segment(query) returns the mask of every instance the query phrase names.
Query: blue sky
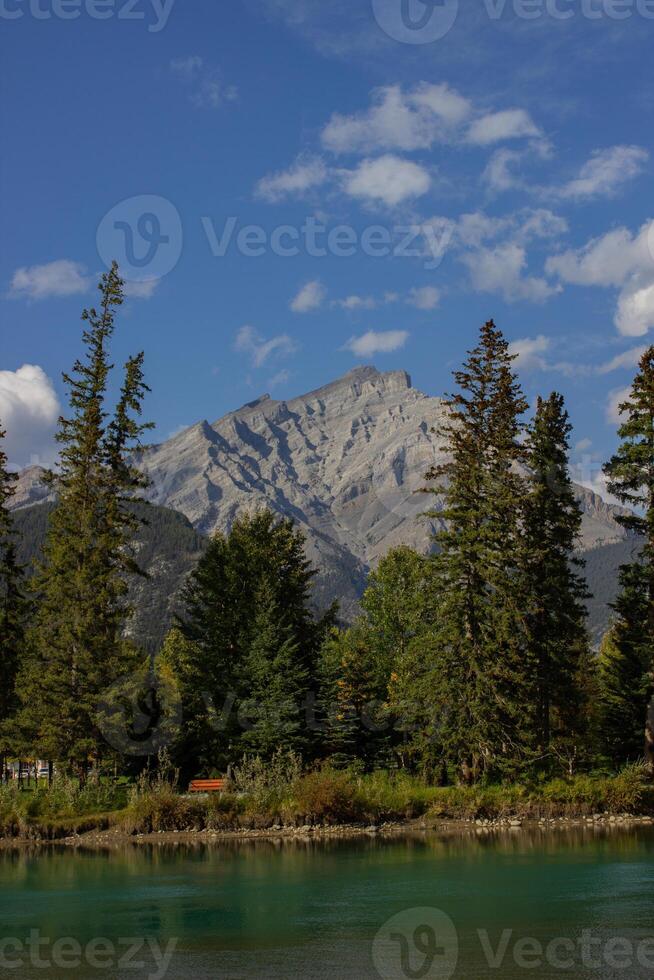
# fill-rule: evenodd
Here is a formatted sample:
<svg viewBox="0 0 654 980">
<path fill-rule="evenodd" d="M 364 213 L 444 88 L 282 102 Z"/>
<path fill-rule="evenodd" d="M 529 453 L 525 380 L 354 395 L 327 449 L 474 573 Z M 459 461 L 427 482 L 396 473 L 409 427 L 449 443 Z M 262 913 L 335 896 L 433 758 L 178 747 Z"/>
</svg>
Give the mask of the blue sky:
<svg viewBox="0 0 654 980">
<path fill-rule="evenodd" d="M 281 399 L 315 388 L 361 363 L 408 370 L 421 390 L 441 395 L 483 321 L 492 315 L 514 344 L 529 399 L 555 388 L 565 393 L 575 428 L 576 477 L 600 487 L 599 466 L 615 445 L 615 406 L 654 327 L 654 203 L 652 193 L 654 0 L 418 0 L 233 0 L 2 0 L 2 198 L 0 411 L 14 464 L 51 459 L 53 423 L 64 395 L 60 377 L 80 350 L 80 310 L 93 301 L 93 284 L 111 256 L 118 258 L 129 282 L 114 345 L 116 360 L 144 348 L 151 395 L 145 408 L 159 439 L 202 418 L 214 419 L 267 391 Z"/>
</svg>

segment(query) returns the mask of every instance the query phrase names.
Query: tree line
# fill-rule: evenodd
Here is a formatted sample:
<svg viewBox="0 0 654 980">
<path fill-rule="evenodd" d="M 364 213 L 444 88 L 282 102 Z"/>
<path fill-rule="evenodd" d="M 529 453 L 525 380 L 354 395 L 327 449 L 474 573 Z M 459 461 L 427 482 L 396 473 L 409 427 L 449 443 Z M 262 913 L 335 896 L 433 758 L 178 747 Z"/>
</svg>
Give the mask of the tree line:
<svg viewBox="0 0 654 980">
<path fill-rule="evenodd" d="M 71 410 L 59 423 L 60 463 L 48 478 L 56 495 L 43 556 L 29 585 L 18 563 L 9 507 L 16 480 L 0 450 L 0 754 L 46 759 L 80 776 L 143 763 L 161 731 L 177 765 L 188 775 L 223 773 L 249 753 L 270 759 L 279 748 L 292 749 L 309 765 L 325 760 L 336 766 L 406 768 L 432 782 L 504 780 L 560 770 L 568 772 L 654 756 L 650 706 L 654 692 L 654 346 L 645 353 L 622 413 L 618 449 L 605 468 L 610 492 L 630 509 L 617 518 L 634 538 L 633 560 L 623 566 L 611 625 L 598 654 L 592 650 L 586 628 L 584 564 L 576 555 L 582 517 L 569 472 L 571 423 L 561 394 L 539 398 L 530 420 L 508 343 L 492 320 L 482 327 L 477 345 L 454 374 L 455 390 L 446 401 L 444 460 L 424 476 L 425 515 L 436 529 L 428 557 L 402 546 L 388 553 L 370 575 L 356 622 L 339 627 L 337 605 L 318 615 L 311 605 L 313 570 L 305 556 L 303 534 L 291 521 L 264 510 L 236 518 L 228 533 L 216 533 L 185 585 L 181 614 L 156 656 L 147 657 L 128 638 L 128 581 L 140 572 L 133 545 L 140 518 L 132 505 L 147 484 L 133 456 L 149 426 L 140 419 L 145 385 L 142 352 L 126 360 L 116 402 L 109 408 L 110 344 L 123 286 L 116 265 L 101 278 L 99 307 L 84 312 L 84 355 L 64 377 Z M 111 725 L 127 730 L 125 745 L 107 737 Z"/>
</svg>

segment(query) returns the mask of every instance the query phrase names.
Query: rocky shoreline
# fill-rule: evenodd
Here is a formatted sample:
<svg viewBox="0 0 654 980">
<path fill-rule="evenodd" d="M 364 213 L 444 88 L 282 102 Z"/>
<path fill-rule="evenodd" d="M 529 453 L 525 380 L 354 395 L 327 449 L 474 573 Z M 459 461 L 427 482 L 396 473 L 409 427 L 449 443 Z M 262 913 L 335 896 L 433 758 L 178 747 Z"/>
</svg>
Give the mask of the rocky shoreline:
<svg viewBox="0 0 654 980">
<path fill-rule="evenodd" d="M 425 820 L 425 818 L 367 826 L 350 824 L 287 826 L 277 825 L 262 829 L 160 831 L 130 834 L 118 827 L 89 831 L 55 839 L 25 836 L 0 839 L 0 848 L 5 849 L 30 847 L 102 848 L 149 844 L 176 844 L 233 842 L 258 840 L 278 842 L 410 836 L 436 834 L 443 836 L 485 836 L 492 833 L 510 834 L 519 832 L 544 833 L 573 830 L 605 833 L 617 830 L 654 827 L 654 816 L 627 813 L 614 815 L 598 813 L 590 816 L 575 817 L 525 818 L 515 817 Z"/>
</svg>

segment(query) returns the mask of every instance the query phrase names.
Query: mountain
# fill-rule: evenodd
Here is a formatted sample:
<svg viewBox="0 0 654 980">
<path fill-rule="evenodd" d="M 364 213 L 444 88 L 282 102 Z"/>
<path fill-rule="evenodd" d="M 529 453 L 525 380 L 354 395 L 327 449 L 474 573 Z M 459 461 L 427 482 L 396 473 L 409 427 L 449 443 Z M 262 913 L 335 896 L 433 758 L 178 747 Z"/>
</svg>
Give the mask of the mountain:
<svg viewBox="0 0 654 980">
<path fill-rule="evenodd" d="M 381 373 L 372 367 L 360 367 L 326 386 L 287 401 L 276 401 L 265 395 L 211 424 L 203 420 L 159 445 L 146 447 L 136 459 L 152 480 L 147 495 L 150 502 L 179 512 L 204 536 L 230 527 L 238 513 L 266 506 L 281 515 L 292 517 L 306 534 L 308 557 L 320 571 L 316 581 L 316 605 L 324 607 L 337 596 L 344 619 L 354 615 L 368 572 L 389 549 L 403 542 L 426 554 L 430 548 L 430 535 L 435 522 L 422 517 L 424 510 L 438 505 L 438 501 L 418 492 L 425 484 L 425 472 L 444 457 L 443 424 L 447 413 L 442 399 L 428 396 L 412 386 L 409 375 L 403 371 Z M 602 549 L 626 541 L 625 532 L 615 519 L 619 511 L 585 488 L 576 488 L 584 512 L 580 552 Z M 38 492 L 38 474 L 32 468 L 21 477 L 21 500 L 32 500 Z M 593 566 L 602 569 L 601 559 Z"/>
<path fill-rule="evenodd" d="M 183 515 L 165 508 L 137 502 L 134 506 L 136 513 L 147 521 L 138 534 L 136 545 L 136 558 L 147 577 L 134 577 L 130 582 L 129 599 L 135 611 L 128 628 L 128 634 L 147 651 L 157 651 L 175 614 L 179 610 L 179 593 L 189 571 L 195 566 L 207 544 L 207 538 L 197 532 Z M 18 509 L 14 515 L 14 523 L 17 534 L 18 560 L 29 569 L 41 556 L 47 528 L 48 517 L 53 505 L 50 500 Z"/>
</svg>

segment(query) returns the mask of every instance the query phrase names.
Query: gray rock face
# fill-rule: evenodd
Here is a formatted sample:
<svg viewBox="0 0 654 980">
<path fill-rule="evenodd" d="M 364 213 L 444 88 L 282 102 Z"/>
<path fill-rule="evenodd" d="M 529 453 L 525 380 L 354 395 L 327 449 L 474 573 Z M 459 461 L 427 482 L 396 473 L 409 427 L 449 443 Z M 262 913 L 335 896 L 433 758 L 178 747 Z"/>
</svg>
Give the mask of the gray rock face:
<svg viewBox="0 0 654 980">
<path fill-rule="evenodd" d="M 152 480 L 147 496 L 154 503 L 180 511 L 203 534 L 228 529 L 238 514 L 264 507 L 294 519 L 306 534 L 308 557 L 320 571 L 316 581 L 316 603 L 323 606 L 339 597 L 343 617 L 348 618 L 354 611 L 369 569 L 392 547 L 405 543 L 426 554 L 434 522 L 422 516 L 427 509 L 438 508 L 438 499 L 420 492 L 429 468 L 443 458 L 444 403 L 413 388 L 409 376 L 403 371 L 381 373 L 372 367 L 359 367 L 325 387 L 288 401 L 276 401 L 266 395 L 211 424 L 202 421 L 160 445 L 146 448 L 137 458 Z M 585 551 L 624 540 L 624 532 L 615 519 L 619 511 L 588 490 L 576 488 L 585 515 L 580 550 Z M 22 472 L 12 506 L 18 509 L 43 499 L 48 493 L 39 482 L 40 468 L 32 467 Z"/>
<path fill-rule="evenodd" d="M 153 502 L 181 511 L 200 532 L 227 530 L 238 514 L 265 506 L 296 521 L 306 533 L 308 556 L 320 571 L 315 586 L 319 605 L 338 597 L 345 617 L 352 613 L 369 569 L 392 547 L 405 543 L 425 553 L 429 550 L 433 522 L 422 516 L 427 509 L 438 507 L 437 499 L 419 492 L 425 485 L 425 473 L 444 456 L 442 432 L 445 413 L 442 398 L 430 397 L 412 387 L 410 377 L 403 371 L 381 373 L 371 367 L 360 367 L 325 387 L 288 401 L 275 401 L 266 395 L 209 425 L 205 420 L 162 444 L 145 449 L 138 460 L 153 481 L 147 495 Z M 617 511 L 590 491 L 577 488 L 584 511 L 581 551 L 621 540 L 625 534 L 614 518 Z"/>
</svg>

